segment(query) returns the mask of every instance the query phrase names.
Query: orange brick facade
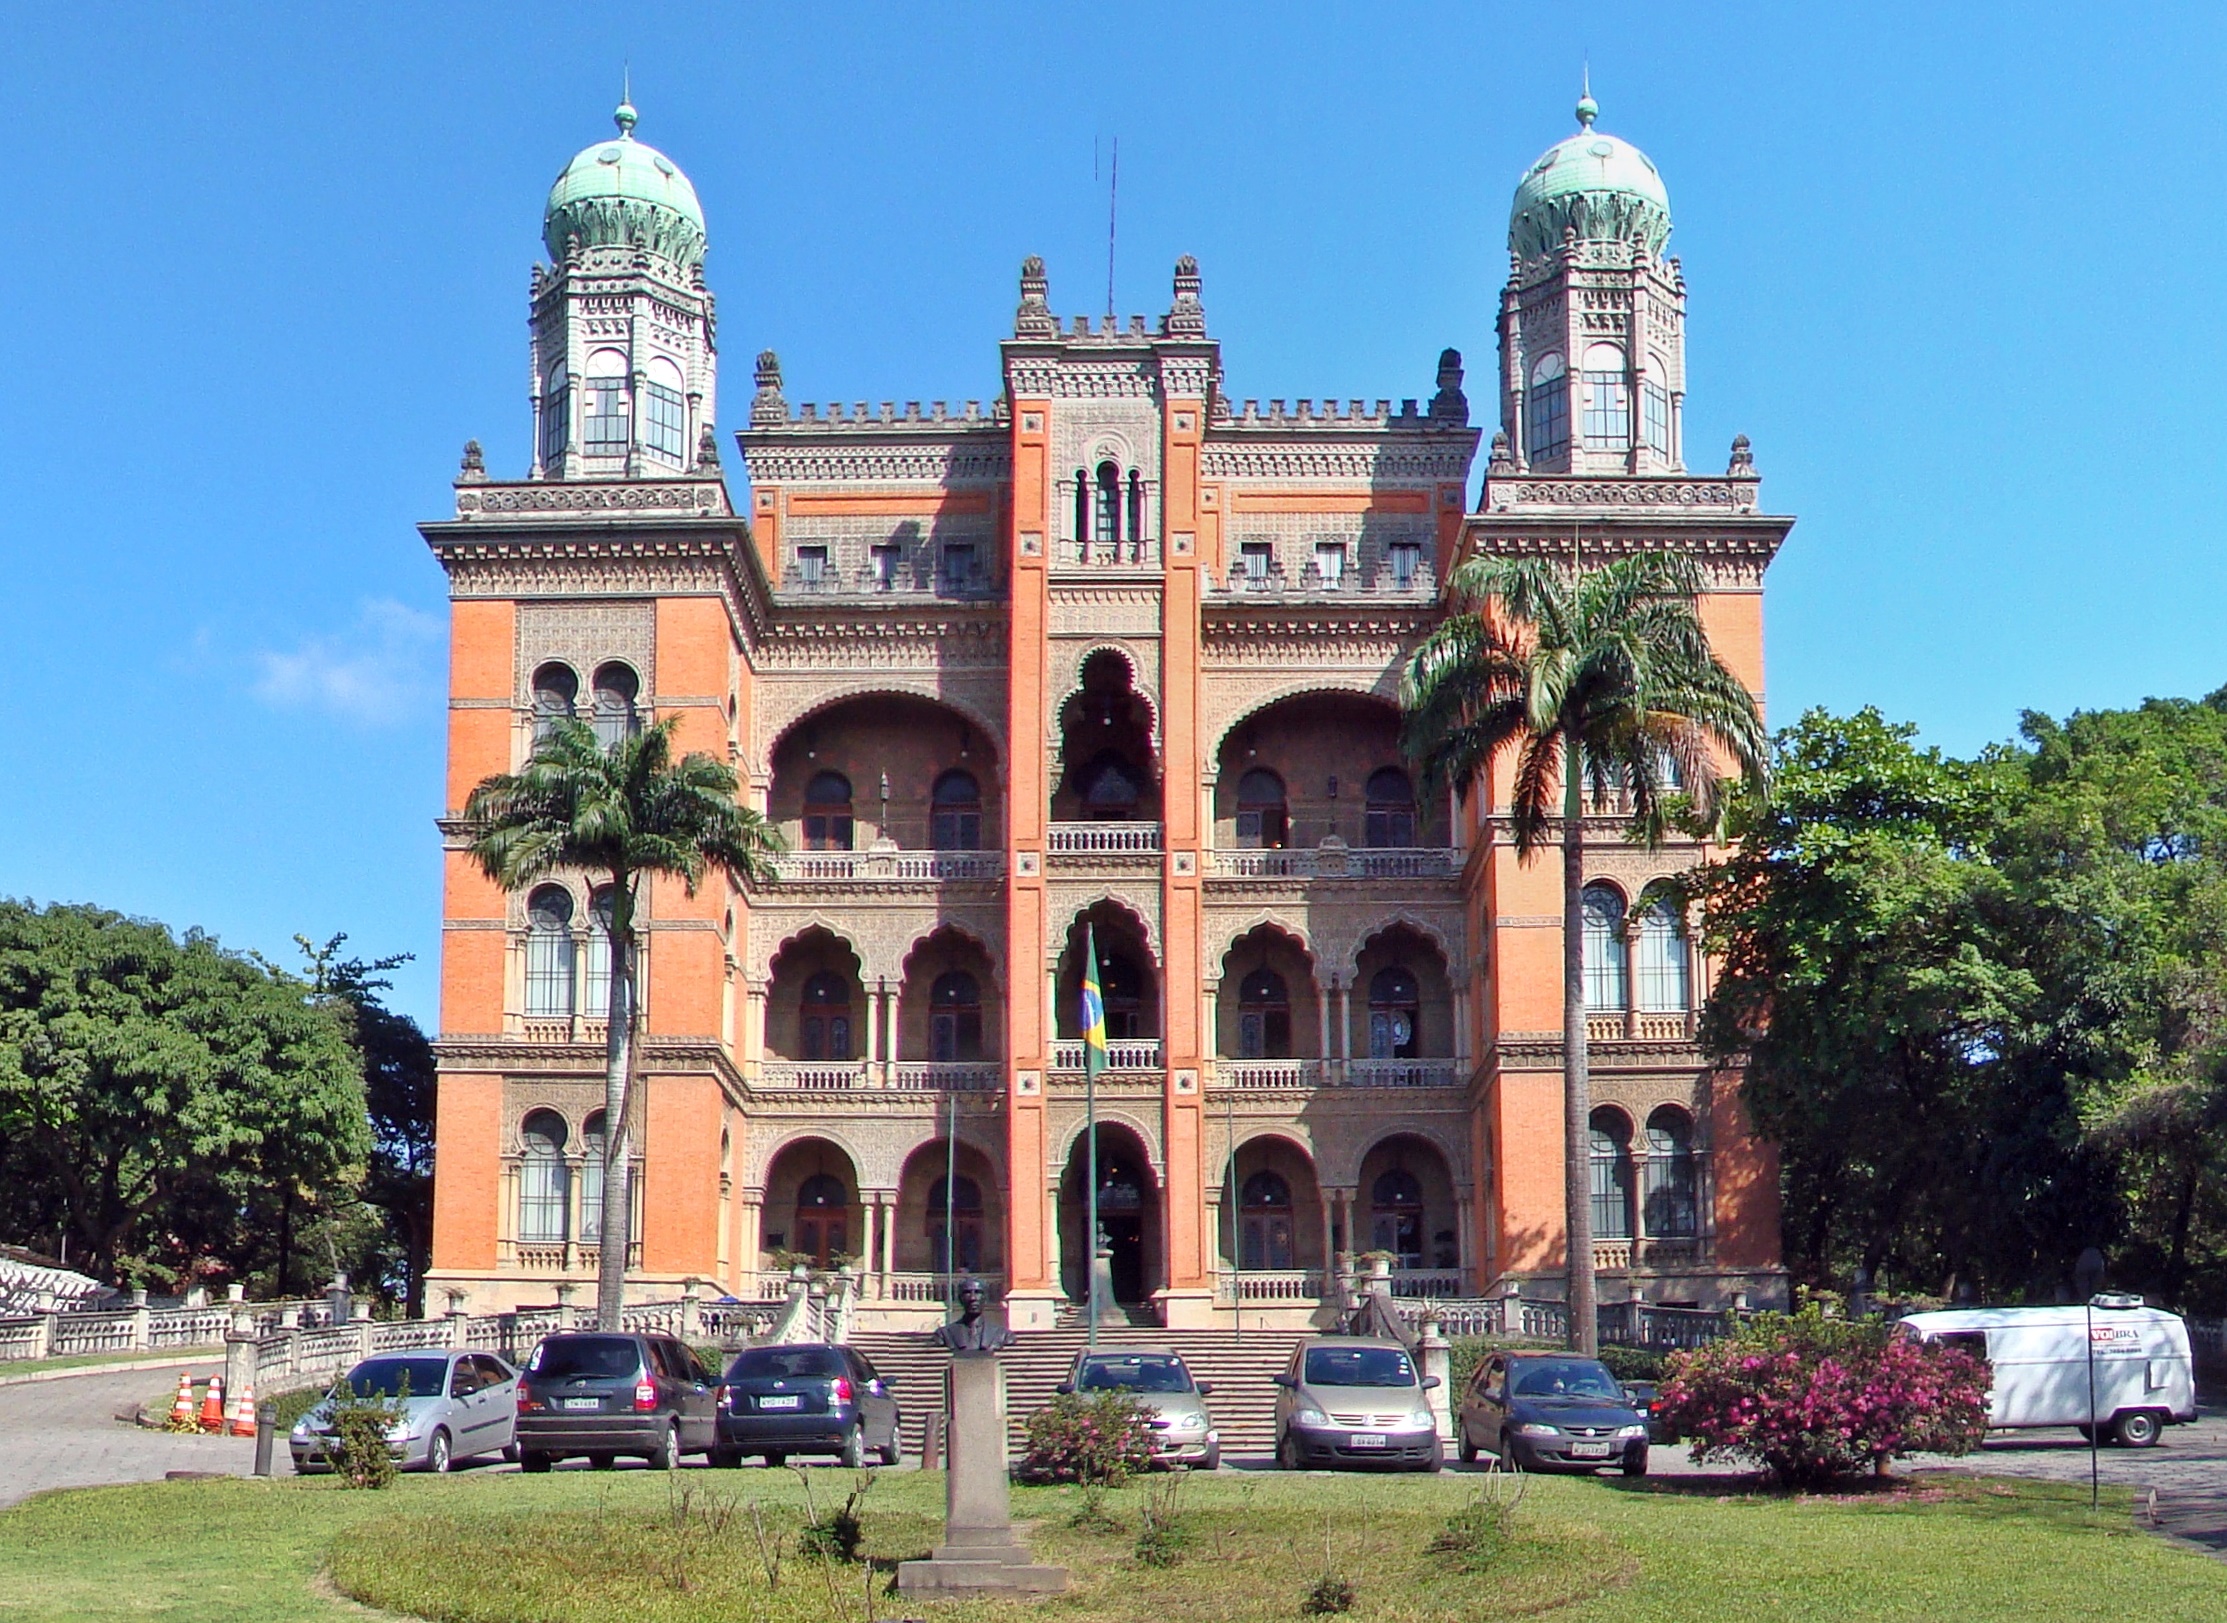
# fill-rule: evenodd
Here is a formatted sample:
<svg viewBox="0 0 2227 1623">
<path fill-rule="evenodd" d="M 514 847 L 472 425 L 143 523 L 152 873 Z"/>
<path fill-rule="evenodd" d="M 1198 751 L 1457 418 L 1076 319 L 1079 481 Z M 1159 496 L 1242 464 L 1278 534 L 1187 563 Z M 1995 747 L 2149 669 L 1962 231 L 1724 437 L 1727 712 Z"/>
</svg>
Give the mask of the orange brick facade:
<svg viewBox="0 0 2227 1623">
<path fill-rule="evenodd" d="M 1722 477 L 1683 468 L 1683 278 L 1644 233 L 1578 230 L 1512 263 L 1495 387 L 1502 426 L 1482 472 L 1461 356 L 1445 352 L 1427 400 L 1232 401 L 1189 259 L 1158 317 L 1059 320 L 1041 264 L 1024 265 L 1000 397 L 986 405 L 792 406 L 778 360 L 762 353 L 730 469 L 711 425 L 715 333 L 693 193 L 622 112 L 621 141 L 583 153 L 550 203 L 550 263 L 535 274 L 536 457 L 528 479 L 493 481 L 468 454 L 453 518 L 424 526 L 454 596 L 448 805 L 530 753 L 537 718 L 565 710 L 614 729 L 677 716 L 681 746 L 726 758 L 789 843 L 774 884 L 647 896 L 634 1290 L 774 1298 L 792 1260 L 854 1267 L 869 1317 L 932 1321 L 954 1268 L 996 1280 L 1015 1329 L 1047 1328 L 1085 1290 L 1083 1092 L 1076 1012 L 1085 929 L 1098 945 L 1115 1062 L 1097 1086 L 1103 1249 L 1116 1296 L 1169 1325 L 1328 1322 L 1360 1252 L 1391 1252 L 1399 1291 L 1445 1299 L 1561 1291 L 1560 861 L 1515 859 L 1496 792 L 1424 796 L 1397 748 L 1397 672 L 1438 618 L 1447 571 L 1477 550 L 1587 557 L 1673 545 L 1704 559 L 1715 646 L 1762 693 L 1762 575 L 1791 521 L 1762 515 L 1743 445 Z M 447 821 L 435 1283 L 481 1307 L 551 1302 L 592 1280 L 605 955 L 589 886 L 576 875 L 509 897 L 477 875 Z M 1691 1039 L 1709 970 L 1647 888 L 1699 854 L 1632 847 L 1603 807 L 1591 866 L 1605 927 L 1593 1024 L 1597 1246 L 1605 1299 L 1706 1305 L 1780 1298 L 1775 1164 Z"/>
</svg>

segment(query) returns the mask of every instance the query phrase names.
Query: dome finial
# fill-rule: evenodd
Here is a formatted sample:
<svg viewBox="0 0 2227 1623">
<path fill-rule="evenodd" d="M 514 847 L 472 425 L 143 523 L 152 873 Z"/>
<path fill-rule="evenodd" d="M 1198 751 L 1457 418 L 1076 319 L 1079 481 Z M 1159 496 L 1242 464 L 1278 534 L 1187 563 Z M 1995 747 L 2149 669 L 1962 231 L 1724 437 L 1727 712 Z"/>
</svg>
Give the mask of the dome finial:
<svg viewBox="0 0 2227 1623">
<path fill-rule="evenodd" d="M 613 116 L 622 139 L 631 139 L 632 132 L 638 120 L 637 111 L 631 102 L 630 67 L 630 62 L 622 68 L 622 99 Z"/>
<path fill-rule="evenodd" d="M 1588 61 L 1581 70 L 1581 96 L 1576 106 L 1575 113 L 1582 130 L 1589 131 L 1596 121 L 1599 109 L 1590 92 Z"/>
</svg>

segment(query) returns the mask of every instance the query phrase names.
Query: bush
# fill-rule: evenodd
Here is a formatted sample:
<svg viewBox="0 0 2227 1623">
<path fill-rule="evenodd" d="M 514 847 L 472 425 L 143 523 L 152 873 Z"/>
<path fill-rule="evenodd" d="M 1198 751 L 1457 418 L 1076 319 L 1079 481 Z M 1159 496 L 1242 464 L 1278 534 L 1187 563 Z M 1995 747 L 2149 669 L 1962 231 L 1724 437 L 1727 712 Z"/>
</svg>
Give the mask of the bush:
<svg viewBox="0 0 2227 1623">
<path fill-rule="evenodd" d="M 872 1470 L 858 1472 L 851 1490 L 840 1505 L 821 1510 L 813 1493 L 809 1467 L 795 1467 L 804 1485 L 808 1518 L 797 1536 L 796 1547 L 799 1555 L 849 1563 L 857 1562 L 864 1535 L 860 1507 L 878 1480 Z"/>
<path fill-rule="evenodd" d="M 1667 1361 L 1665 1353 L 1653 1349 L 1611 1344 L 1600 1346 L 1598 1355 L 1601 1362 L 1619 1382 L 1660 1381 L 1664 1375 Z"/>
<path fill-rule="evenodd" d="M 1089 1395 L 1059 1394 L 1028 1418 L 1024 1430 L 1025 1450 L 1022 1470 L 1031 1480 L 1116 1485 L 1149 1465 L 1153 1450 L 1152 1410 L 1132 1396 L 1116 1390 Z"/>
<path fill-rule="evenodd" d="M 1983 1363 L 1965 1352 L 1900 1333 L 1883 1320 L 1831 1320 L 1813 1303 L 1796 1315 L 1760 1314 L 1729 1339 L 1673 1357 L 1662 1391 L 1661 1420 L 1691 1445 L 1694 1461 L 1745 1460 L 1765 1465 L 1787 1486 L 1817 1486 L 1868 1468 L 1883 1475 L 1889 1460 L 1917 1452 L 1966 1453 L 1985 1437 L 1989 1375 Z"/>
<path fill-rule="evenodd" d="M 397 1466 L 387 1433 L 404 1418 L 404 1402 L 371 1397 L 358 1392 L 344 1379 L 333 1391 L 332 1412 L 335 1435 L 329 1446 L 329 1461 L 348 1488 L 383 1489 L 396 1480 Z M 409 1395 L 406 1376 L 399 1388 L 403 1400 Z"/>
<path fill-rule="evenodd" d="M 1350 1581 L 1335 1573 L 1324 1573 L 1313 1585 L 1301 1603 L 1302 1614 L 1309 1616 L 1333 1616 L 1349 1612 L 1357 1601 L 1357 1590 Z"/>
</svg>

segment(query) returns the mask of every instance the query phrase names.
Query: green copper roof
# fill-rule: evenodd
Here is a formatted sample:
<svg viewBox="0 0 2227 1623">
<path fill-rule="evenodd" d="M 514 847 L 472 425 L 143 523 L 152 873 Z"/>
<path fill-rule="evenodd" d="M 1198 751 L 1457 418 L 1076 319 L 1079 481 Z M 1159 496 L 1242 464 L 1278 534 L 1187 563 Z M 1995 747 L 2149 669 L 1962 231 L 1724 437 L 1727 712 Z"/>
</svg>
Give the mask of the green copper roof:
<svg viewBox="0 0 2227 1623">
<path fill-rule="evenodd" d="M 1509 248 L 1518 255 L 1533 258 L 1560 246 L 1566 228 L 1574 230 L 1579 241 L 1625 241 L 1642 245 L 1658 257 L 1672 229 L 1667 192 L 1656 166 L 1636 147 L 1592 128 L 1599 109 L 1588 93 L 1577 105 L 1580 132 L 1549 149 L 1524 174 L 1516 191 L 1509 222 Z"/>
<path fill-rule="evenodd" d="M 588 147 L 572 159 L 553 185 L 545 210 L 544 241 L 553 259 L 562 261 L 572 240 L 583 246 L 639 246 L 691 271 L 702 264 L 706 240 L 704 217 L 692 183 L 663 153 L 633 138 L 636 109 L 622 101 L 614 116 L 618 138 Z"/>
</svg>

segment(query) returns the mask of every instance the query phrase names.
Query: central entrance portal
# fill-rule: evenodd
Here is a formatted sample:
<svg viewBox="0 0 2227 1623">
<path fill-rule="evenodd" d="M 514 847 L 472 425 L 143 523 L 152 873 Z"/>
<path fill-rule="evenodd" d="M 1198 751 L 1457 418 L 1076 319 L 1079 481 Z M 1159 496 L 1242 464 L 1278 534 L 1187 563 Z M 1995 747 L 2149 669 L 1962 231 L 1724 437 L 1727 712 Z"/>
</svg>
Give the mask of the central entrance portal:
<svg viewBox="0 0 2227 1623">
<path fill-rule="evenodd" d="M 1098 1217 L 1109 1261 L 1113 1300 L 1120 1305 L 1147 1302 L 1160 1284 L 1160 1232 L 1159 1195 L 1144 1148 L 1132 1129 L 1102 1122 L 1098 1129 Z M 1069 1299 L 1082 1304 L 1088 1298 L 1087 1189 L 1087 1142 L 1079 1134 L 1070 1152 L 1061 1187 L 1060 1209 L 1062 1286 Z"/>
</svg>

